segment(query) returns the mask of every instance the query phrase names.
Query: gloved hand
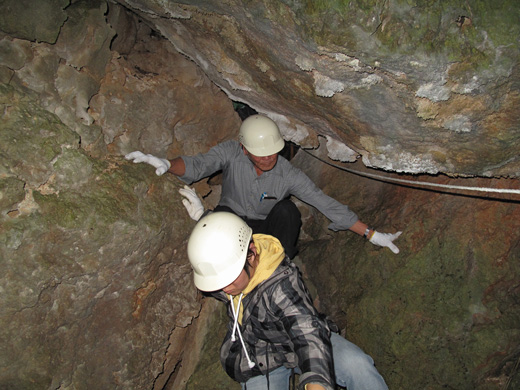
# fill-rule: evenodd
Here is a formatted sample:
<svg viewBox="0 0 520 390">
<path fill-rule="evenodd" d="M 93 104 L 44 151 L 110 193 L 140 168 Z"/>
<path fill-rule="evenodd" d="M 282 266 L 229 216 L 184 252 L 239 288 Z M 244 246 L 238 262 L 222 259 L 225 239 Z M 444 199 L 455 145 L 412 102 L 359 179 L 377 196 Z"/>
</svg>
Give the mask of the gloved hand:
<svg viewBox="0 0 520 390">
<path fill-rule="evenodd" d="M 146 155 L 139 151 L 134 151 L 124 156 L 128 160 L 133 160 L 134 163 L 138 163 L 143 162 L 150 164 L 156 168 L 156 175 L 160 176 L 169 170 L 171 166 L 170 162 L 166 159 L 162 159 L 154 156 L 150 154 L 146 154 Z"/>
<path fill-rule="evenodd" d="M 388 247 L 393 252 L 398 255 L 399 251 L 399 250 L 396 245 L 393 244 L 393 241 L 398 238 L 401 234 L 402 232 L 400 231 L 396 233 L 393 234 L 389 233 L 380 233 L 376 231 L 375 231 L 373 235 L 370 239 L 369 241 L 374 244 L 377 245 L 384 247 Z"/>
<path fill-rule="evenodd" d="M 187 198 L 182 200 L 182 202 L 187 210 L 190 216 L 193 220 L 198 221 L 201 217 L 204 212 L 204 208 L 201 201 L 195 191 L 195 190 L 185 185 L 183 189 L 179 189 L 179 193 L 183 196 Z"/>
</svg>

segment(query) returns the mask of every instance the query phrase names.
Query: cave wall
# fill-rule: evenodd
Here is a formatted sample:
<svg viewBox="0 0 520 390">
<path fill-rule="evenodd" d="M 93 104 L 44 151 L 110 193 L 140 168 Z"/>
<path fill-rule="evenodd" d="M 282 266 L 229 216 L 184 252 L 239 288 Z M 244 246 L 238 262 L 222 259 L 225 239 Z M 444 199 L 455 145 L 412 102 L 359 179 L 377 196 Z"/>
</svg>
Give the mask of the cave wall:
<svg viewBox="0 0 520 390">
<path fill-rule="evenodd" d="M 140 389 L 233 388 L 217 360 L 223 321 L 221 307 L 196 293 L 185 253 L 186 239 L 193 225 L 181 203 L 177 190 L 184 184 L 169 175 L 157 177 L 150 166 L 129 163 L 122 157 L 133 149 L 171 158 L 181 153 L 201 153 L 219 141 L 235 137 L 240 123 L 230 98 L 244 102 L 276 119 L 287 139 L 312 148 L 321 158 L 355 162 L 345 166 L 373 173 L 367 166 L 407 172 L 446 172 L 450 176 L 398 176 L 411 180 L 489 187 L 518 188 L 518 77 L 516 9 L 507 0 L 496 5 L 488 21 L 483 1 L 456 7 L 450 3 L 426 14 L 401 2 L 385 2 L 384 14 L 379 3 L 348 2 L 348 13 L 338 2 L 222 2 L 82 1 L 50 0 L 34 2 L 8 0 L 0 19 L 0 96 L 2 119 L 0 126 L 0 346 L 0 387 L 22 389 Z M 299 256 L 319 308 L 331 315 L 348 337 L 370 353 L 392 389 L 499 389 L 517 387 L 520 352 L 518 196 L 465 193 L 454 195 L 381 183 L 331 168 L 300 150 L 293 161 L 327 193 L 350 206 L 366 222 L 383 231 L 402 230 L 399 256 L 370 244 L 350 232 L 332 233 L 323 216 L 299 202 L 304 219 Z M 449 51 L 429 53 L 404 22 L 411 15 L 430 28 L 424 34 L 447 30 L 431 43 Z M 194 185 L 209 208 L 218 200 L 219 182 Z M 455 14 L 470 12 L 475 24 L 462 28 L 452 21 Z M 452 57 L 457 44 L 464 55 Z M 396 31 L 407 32 L 395 42 Z M 491 179 L 464 176 L 498 176 Z"/>
<path fill-rule="evenodd" d="M 31 2 L 29 14 L 11 7 L 12 14 L 2 14 L 17 20 L 32 17 L 31 23 L 15 24 L 16 32 L 3 25 L 0 41 L 0 97 L 2 117 L 0 128 L 0 292 L 0 389 L 128 389 L 161 388 L 186 380 L 179 371 L 180 361 L 187 371 L 195 362 L 205 319 L 211 317 L 212 305 L 202 307 L 185 254 L 185 241 L 194 223 L 183 207 L 178 190 L 184 184 L 171 176 L 156 177 L 153 167 L 127 162 L 122 156 L 135 149 L 171 158 L 181 151 L 195 153 L 236 134 L 240 120 L 230 100 L 192 63 L 138 19 L 118 6 L 101 1 L 76 2 L 37 2 L 41 9 Z M 21 31 L 35 25 L 40 27 L 34 31 Z M 190 328 L 198 338 L 190 336 Z"/>
<path fill-rule="evenodd" d="M 312 178 L 336 198 L 352 206 L 370 224 L 384 231 L 404 231 L 396 242 L 400 250 L 399 256 L 374 246 L 347 232 L 323 235 L 317 240 L 301 242 L 301 255 L 308 279 L 318 289 L 317 302 L 321 310 L 331 315 L 347 337 L 370 353 L 391 389 L 514 389 L 520 384 L 518 369 L 520 338 L 519 282 L 520 264 L 520 210 L 518 197 L 447 190 L 435 191 L 419 187 L 404 186 L 367 179 L 323 164 L 316 166 L 314 159 L 306 154 L 295 157 Z M 478 187 L 508 188 L 516 183 L 510 180 L 450 179 L 440 177 L 420 176 L 417 181 Z M 328 221 L 314 212 L 309 216 L 325 227 Z"/>
</svg>

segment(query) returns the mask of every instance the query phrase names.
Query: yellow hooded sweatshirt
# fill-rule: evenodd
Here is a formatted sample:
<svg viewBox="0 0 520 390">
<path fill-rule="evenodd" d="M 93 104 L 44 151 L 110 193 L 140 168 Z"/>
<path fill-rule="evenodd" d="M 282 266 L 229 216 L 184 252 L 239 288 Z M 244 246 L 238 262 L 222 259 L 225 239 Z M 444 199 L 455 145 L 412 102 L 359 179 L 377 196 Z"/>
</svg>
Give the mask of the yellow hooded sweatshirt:
<svg viewBox="0 0 520 390">
<path fill-rule="evenodd" d="M 255 246 L 257 250 L 259 262 L 255 271 L 246 288 L 242 292 L 242 299 L 250 292 L 258 285 L 270 277 L 285 257 L 284 249 L 279 240 L 271 235 L 259 234 L 254 234 L 252 237 Z M 242 324 L 243 306 L 240 304 L 239 311 L 239 323 Z M 235 307 L 239 305 L 239 295 L 233 297 L 233 303 Z"/>
</svg>

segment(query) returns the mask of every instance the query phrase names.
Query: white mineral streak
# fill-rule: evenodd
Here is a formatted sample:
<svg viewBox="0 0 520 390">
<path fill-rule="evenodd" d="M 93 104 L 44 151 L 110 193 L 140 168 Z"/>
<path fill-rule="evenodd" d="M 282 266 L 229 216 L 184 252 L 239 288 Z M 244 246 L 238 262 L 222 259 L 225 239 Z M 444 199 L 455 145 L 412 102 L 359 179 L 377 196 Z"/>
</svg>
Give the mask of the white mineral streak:
<svg viewBox="0 0 520 390">
<path fill-rule="evenodd" d="M 284 139 L 287 141 L 290 141 L 299 144 L 310 134 L 306 126 L 302 124 L 294 124 L 285 116 L 277 113 L 269 112 L 265 114 L 276 122 Z"/>
<path fill-rule="evenodd" d="M 313 72 L 314 79 L 315 83 L 315 92 L 317 96 L 326 97 L 330 97 L 334 96 L 337 92 L 341 92 L 345 89 L 345 85 L 342 81 L 332 79 L 328 77 L 317 72 Z"/>
<path fill-rule="evenodd" d="M 388 157 L 382 149 L 378 155 L 364 155 L 362 159 L 365 166 L 370 167 L 377 167 L 389 171 L 413 173 L 426 173 L 435 174 L 439 172 L 439 167 L 431 155 L 427 154 L 418 156 L 407 152 L 395 153 L 391 147 L 387 147 L 388 151 Z"/>
<path fill-rule="evenodd" d="M 472 124 L 469 118 L 463 115 L 454 115 L 454 116 L 446 120 L 443 125 L 444 128 L 454 131 L 458 133 L 466 133 L 471 131 Z"/>
<path fill-rule="evenodd" d="M 343 143 L 330 137 L 331 136 L 326 136 L 327 142 L 326 146 L 328 153 L 328 157 L 334 160 L 344 162 L 355 162 L 358 155 L 359 154 L 347 146 Z"/>
<path fill-rule="evenodd" d="M 314 70 L 314 62 L 312 59 L 311 59 L 300 55 L 296 56 L 295 61 L 296 65 L 302 70 L 305 71 L 310 71 Z"/>
<path fill-rule="evenodd" d="M 445 101 L 449 99 L 451 94 L 450 89 L 445 86 L 432 83 L 428 83 L 420 86 L 416 93 L 416 96 L 426 98 L 434 102 Z"/>
</svg>

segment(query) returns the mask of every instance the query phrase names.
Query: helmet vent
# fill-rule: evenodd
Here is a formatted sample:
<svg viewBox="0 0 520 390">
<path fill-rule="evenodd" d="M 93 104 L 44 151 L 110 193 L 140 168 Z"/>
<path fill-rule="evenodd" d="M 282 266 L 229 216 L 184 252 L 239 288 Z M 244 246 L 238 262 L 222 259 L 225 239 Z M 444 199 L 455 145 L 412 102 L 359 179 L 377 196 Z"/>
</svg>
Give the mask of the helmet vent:
<svg viewBox="0 0 520 390">
<path fill-rule="evenodd" d="M 239 229 L 239 244 L 242 251 L 247 245 L 245 236 L 246 236 L 247 231 L 248 230 L 243 227 Z"/>
</svg>

